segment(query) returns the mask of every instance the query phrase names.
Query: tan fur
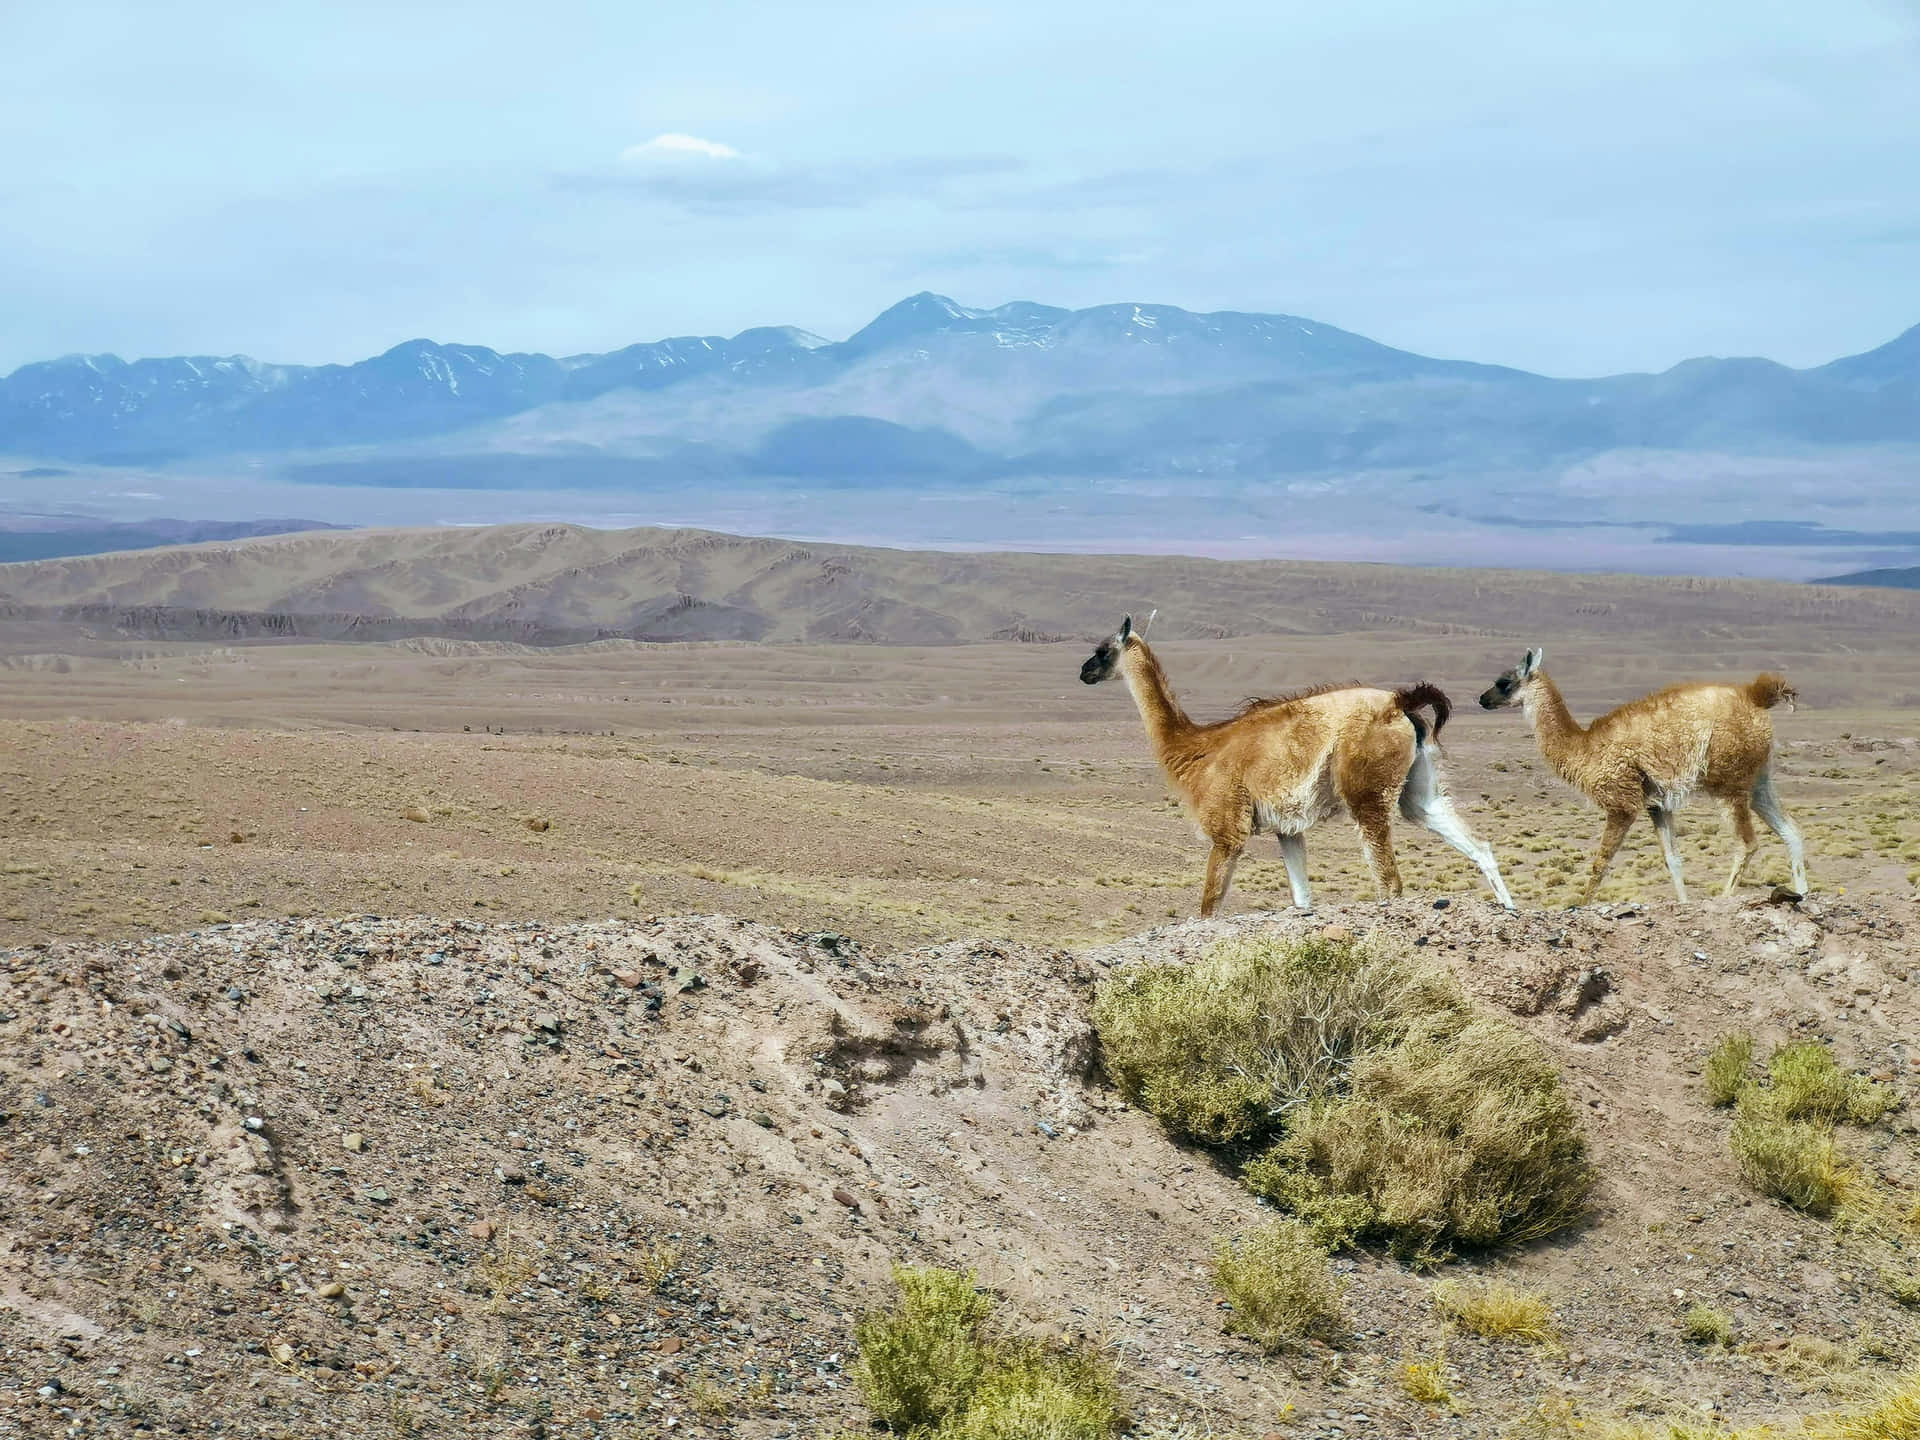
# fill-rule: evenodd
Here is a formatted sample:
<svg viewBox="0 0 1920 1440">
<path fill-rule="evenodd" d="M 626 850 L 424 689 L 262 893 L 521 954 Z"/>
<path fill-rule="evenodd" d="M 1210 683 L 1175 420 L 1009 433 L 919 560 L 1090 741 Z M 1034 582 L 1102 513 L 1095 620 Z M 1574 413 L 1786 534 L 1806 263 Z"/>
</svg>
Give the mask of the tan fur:
<svg viewBox="0 0 1920 1440">
<path fill-rule="evenodd" d="M 1156 656 L 1137 634 L 1123 640 L 1120 668 L 1143 718 L 1152 748 L 1177 796 L 1211 846 L 1200 914 L 1212 915 L 1226 895 L 1236 863 L 1250 836 L 1260 830 L 1295 836 L 1344 806 L 1354 817 L 1376 879 L 1385 896 L 1402 893 L 1391 841 L 1390 818 L 1417 753 L 1416 728 L 1395 691 L 1355 686 L 1321 689 L 1278 700 L 1251 702 L 1231 718 L 1205 726 L 1191 721 L 1174 697 Z"/>
<path fill-rule="evenodd" d="M 1750 811 L 1759 786 L 1766 786 L 1763 803 L 1771 801 L 1769 771 L 1774 735 L 1768 708 L 1796 694 L 1782 677 L 1765 673 L 1746 685 L 1695 683 L 1675 685 L 1620 706 L 1583 728 L 1571 715 L 1559 691 L 1544 671 L 1536 670 L 1521 682 L 1520 696 L 1543 756 L 1556 773 L 1600 806 L 1608 818 L 1580 904 L 1589 903 L 1638 813 L 1647 812 L 1657 827 L 1680 900 L 1686 899 L 1671 830 L 1671 815 L 1694 791 L 1702 791 L 1724 803 L 1739 840 L 1739 853 L 1723 893 L 1732 893 L 1757 846 Z M 1804 861 L 1798 854 L 1798 836 L 1782 813 L 1783 835 L 1795 856 L 1796 885 L 1805 890 Z"/>
</svg>

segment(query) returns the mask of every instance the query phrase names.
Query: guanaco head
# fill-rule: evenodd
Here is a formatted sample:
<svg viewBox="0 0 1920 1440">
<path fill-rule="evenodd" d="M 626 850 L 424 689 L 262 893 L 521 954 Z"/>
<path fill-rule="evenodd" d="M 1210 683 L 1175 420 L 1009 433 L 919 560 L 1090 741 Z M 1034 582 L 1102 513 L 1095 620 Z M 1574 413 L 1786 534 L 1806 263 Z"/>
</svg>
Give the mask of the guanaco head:
<svg viewBox="0 0 1920 1440">
<path fill-rule="evenodd" d="M 1115 674 L 1125 647 L 1134 637 L 1131 617 L 1127 616 L 1113 635 L 1102 641 L 1081 667 L 1080 676 L 1083 683 L 1093 685 L 1110 678 Z"/>
<path fill-rule="evenodd" d="M 1538 672 L 1544 657 L 1543 649 L 1537 647 L 1528 650 L 1520 663 L 1497 678 L 1492 687 L 1483 693 L 1479 703 L 1484 709 L 1493 710 L 1510 706 L 1520 702 L 1525 682 Z"/>
</svg>

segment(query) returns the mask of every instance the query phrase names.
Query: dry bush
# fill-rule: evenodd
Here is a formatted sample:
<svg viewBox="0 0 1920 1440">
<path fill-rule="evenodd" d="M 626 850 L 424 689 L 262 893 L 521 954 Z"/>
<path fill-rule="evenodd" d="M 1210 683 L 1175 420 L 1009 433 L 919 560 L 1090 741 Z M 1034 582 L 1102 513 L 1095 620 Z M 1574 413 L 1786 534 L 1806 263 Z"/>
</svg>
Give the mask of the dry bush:
<svg viewBox="0 0 1920 1440">
<path fill-rule="evenodd" d="M 1575 1113 L 1545 1052 L 1512 1024 L 1476 1014 L 1447 972 L 1417 964 L 1408 953 L 1375 942 L 1267 936 L 1218 945 L 1199 964 L 1133 966 L 1103 985 L 1094 1010 L 1108 1070 L 1124 1093 L 1184 1138 L 1242 1144 L 1282 1135 L 1277 1144 L 1245 1168 L 1245 1183 L 1290 1211 L 1329 1249 L 1375 1237 L 1422 1263 L 1444 1258 L 1453 1248 L 1532 1238 L 1561 1228 L 1582 1213 L 1593 1176 Z"/>
<path fill-rule="evenodd" d="M 1530 1239 L 1560 1230 L 1583 1214 L 1593 1177 L 1574 1107 L 1540 1045 L 1505 1021 L 1452 1012 L 1427 1016 L 1401 1042 L 1363 1057 L 1354 1065 L 1349 1093 L 1318 1102 L 1294 1118 L 1284 1139 L 1246 1169 L 1247 1184 L 1312 1222 L 1329 1243 L 1378 1237 L 1406 1259 L 1429 1265 L 1445 1258 L 1458 1246 L 1481 1247 Z"/>
<path fill-rule="evenodd" d="M 920 1434 L 928 1440 L 1108 1440 L 1123 1420 L 1115 1379 L 1102 1361 L 1086 1353 L 991 1334 L 992 1302 L 976 1290 L 974 1275 L 937 1268 L 902 1268 L 894 1271 L 901 1298 L 896 1309 L 867 1316 L 854 1327 L 860 1356 L 852 1372 L 876 1420 L 897 1432 Z"/>
<path fill-rule="evenodd" d="M 1196 964 L 1132 965 L 1101 987 L 1094 1012 L 1111 1078 L 1129 1099 L 1147 1109 L 1181 1137 L 1215 1143 L 1256 1140 L 1277 1132 L 1288 1112 L 1339 1088 L 1356 1056 L 1393 1042 L 1411 1018 L 1434 1011 L 1455 1012 L 1466 1006 L 1450 975 L 1415 965 L 1406 953 L 1364 941 L 1259 936 L 1221 942 Z"/>
<path fill-rule="evenodd" d="M 1733 1105 L 1746 1084 L 1755 1049 L 1754 1037 L 1745 1032 L 1735 1032 L 1721 1036 L 1710 1051 L 1705 1064 L 1704 1077 L 1707 1099 L 1715 1108 Z"/>
<path fill-rule="evenodd" d="M 1880 1278 L 1889 1295 L 1898 1303 L 1904 1306 L 1920 1308 L 1920 1275 L 1903 1274 L 1896 1271 L 1884 1269 L 1880 1273 Z"/>
<path fill-rule="evenodd" d="M 1330 1273 L 1325 1250 L 1315 1242 L 1307 1228 L 1292 1220 L 1279 1220 L 1234 1240 L 1218 1239 L 1213 1267 L 1216 1284 L 1233 1308 L 1228 1326 L 1272 1351 L 1297 1338 L 1335 1335 L 1340 1326 L 1344 1284 Z"/>
<path fill-rule="evenodd" d="M 1548 1343 L 1555 1333 L 1551 1308 L 1546 1298 L 1500 1281 L 1463 1282 L 1450 1280 L 1439 1283 L 1431 1293 L 1436 1310 L 1471 1333 L 1485 1338 L 1531 1344 Z"/>
</svg>

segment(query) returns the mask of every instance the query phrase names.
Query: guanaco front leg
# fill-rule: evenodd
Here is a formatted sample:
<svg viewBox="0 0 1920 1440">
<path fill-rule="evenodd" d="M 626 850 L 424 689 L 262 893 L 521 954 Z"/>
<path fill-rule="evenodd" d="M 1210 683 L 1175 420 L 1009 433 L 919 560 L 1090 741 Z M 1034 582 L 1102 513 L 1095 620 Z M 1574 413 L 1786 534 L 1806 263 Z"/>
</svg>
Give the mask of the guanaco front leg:
<svg viewBox="0 0 1920 1440">
<path fill-rule="evenodd" d="M 1208 859 L 1200 913 L 1203 918 L 1213 915 L 1227 893 L 1243 846 L 1215 841 Z"/>
<path fill-rule="evenodd" d="M 1585 905 L 1591 902 L 1613 858 L 1633 823 L 1635 812 L 1631 810 L 1609 810 L 1607 814 L 1605 829 L 1593 861 L 1589 879 L 1579 904 Z"/>
</svg>

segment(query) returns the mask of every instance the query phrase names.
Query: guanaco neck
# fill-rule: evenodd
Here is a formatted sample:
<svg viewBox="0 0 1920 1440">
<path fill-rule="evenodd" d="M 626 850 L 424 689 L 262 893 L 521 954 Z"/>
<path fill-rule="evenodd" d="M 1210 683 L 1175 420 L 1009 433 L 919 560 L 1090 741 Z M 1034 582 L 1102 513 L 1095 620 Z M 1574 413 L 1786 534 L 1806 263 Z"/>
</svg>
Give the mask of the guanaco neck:
<svg viewBox="0 0 1920 1440">
<path fill-rule="evenodd" d="M 1139 711 L 1155 754 L 1165 763 L 1169 746 L 1194 729 L 1193 724 L 1174 696 L 1161 666 L 1144 640 L 1135 635 L 1124 644 L 1120 669 Z"/>
<path fill-rule="evenodd" d="M 1559 690 L 1544 672 L 1537 672 L 1524 683 L 1522 694 L 1524 711 L 1535 732 L 1543 756 L 1556 771 L 1568 779 L 1584 753 L 1588 732 L 1572 717 Z"/>
</svg>

